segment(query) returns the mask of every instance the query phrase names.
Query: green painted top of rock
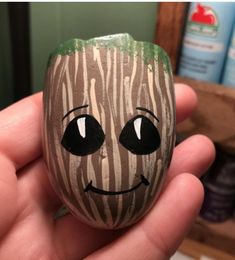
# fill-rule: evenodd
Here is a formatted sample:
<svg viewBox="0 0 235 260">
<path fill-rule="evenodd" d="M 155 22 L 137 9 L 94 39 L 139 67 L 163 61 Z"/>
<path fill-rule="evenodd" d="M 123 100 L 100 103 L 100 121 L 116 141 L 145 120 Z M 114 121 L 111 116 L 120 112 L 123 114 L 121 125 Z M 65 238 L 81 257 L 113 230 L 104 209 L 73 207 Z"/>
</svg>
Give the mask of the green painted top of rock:
<svg viewBox="0 0 235 260">
<path fill-rule="evenodd" d="M 59 45 L 51 54 L 48 61 L 48 66 L 50 66 L 51 61 L 55 56 L 62 55 L 62 56 L 66 55 L 70 55 L 78 51 L 82 51 L 82 49 L 86 47 L 99 45 L 101 47 L 105 47 L 111 49 L 116 48 L 120 51 L 127 53 L 131 56 L 139 56 L 144 59 L 144 63 L 147 64 L 154 60 L 158 62 L 162 61 L 164 65 L 164 69 L 169 73 L 171 72 L 171 66 L 167 55 L 165 51 L 160 47 L 152 43 L 147 42 L 135 41 L 129 34 L 125 33 L 126 34 L 117 34 L 106 36 L 94 38 L 88 40 L 74 39 L 69 40 Z"/>
</svg>

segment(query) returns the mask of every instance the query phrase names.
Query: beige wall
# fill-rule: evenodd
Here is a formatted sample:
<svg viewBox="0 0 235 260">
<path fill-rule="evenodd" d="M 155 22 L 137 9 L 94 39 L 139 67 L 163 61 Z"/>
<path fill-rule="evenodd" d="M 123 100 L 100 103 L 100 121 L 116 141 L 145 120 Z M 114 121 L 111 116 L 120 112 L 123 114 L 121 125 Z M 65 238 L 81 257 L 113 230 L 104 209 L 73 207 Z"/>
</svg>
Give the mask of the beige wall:
<svg viewBox="0 0 235 260">
<path fill-rule="evenodd" d="M 129 32 L 136 40 L 152 41 L 154 36 L 156 16 L 157 3 L 31 3 L 31 27 L 32 49 L 32 58 L 33 88 L 35 92 L 43 88 L 43 84 L 44 72 L 49 53 L 61 42 L 74 38 L 78 38 L 87 39 L 92 37 L 124 32 Z"/>
</svg>

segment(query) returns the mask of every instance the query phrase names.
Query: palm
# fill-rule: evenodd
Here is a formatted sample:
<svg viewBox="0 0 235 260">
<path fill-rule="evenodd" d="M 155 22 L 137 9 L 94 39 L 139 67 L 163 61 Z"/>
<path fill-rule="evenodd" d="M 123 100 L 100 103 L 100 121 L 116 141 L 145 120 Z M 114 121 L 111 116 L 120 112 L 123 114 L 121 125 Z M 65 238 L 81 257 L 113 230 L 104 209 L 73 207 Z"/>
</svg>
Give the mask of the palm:
<svg viewBox="0 0 235 260">
<path fill-rule="evenodd" d="M 56 220 L 52 217 L 61 205 L 61 203 L 52 189 L 47 178 L 46 169 L 41 154 L 40 128 L 41 114 L 41 93 L 22 101 L 1 112 L 0 117 L 1 128 L 0 133 L 0 206 L 1 210 L 0 217 L 0 259 L 4 260 L 13 259 L 67 259 L 80 259 L 90 255 L 92 259 L 164 259 L 174 252 L 196 216 L 202 200 L 203 194 L 201 186 L 197 179 L 192 174 L 182 174 L 188 172 L 198 176 L 207 169 L 213 159 L 214 153 L 213 147 L 206 137 L 198 136 L 192 137 L 178 146 L 175 150 L 164 190 L 156 205 L 144 219 L 130 229 L 118 231 L 97 230 L 81 223 L 70 214 Z M 192 111 L 197 101 L 192 91 L 187 86 L 177 86 L 176 90 L 177 112 L 178 122 L 183 119 Z"/>
<path fill-rule="evenodd" d="M 1 259 L 41 259 L 40 256 L 48 254 L 49 255 L 53 253 L 53 235 L 54 225 L 50 215 L 46 208 L 42 207 L 41 195 L 34 180 L 29 180 L 35 173 L 41 175 L 45 174 L 43 167 L 41 162 L 38 161 L 25 168 L 20 174 L 17 182 L 13 181 L 10 183 L 10 187 L 8 195 L 9 200 L 16 200 L 14 205 L 11 203 L 3 206 L 7 214 L 10 210 L 9 220 L 11 218 L 13 222 L 9 227 L 3 226 L 4 229 L 7 228 L 5 236 L 1 243 L 0 256 Z"/>
</svg>

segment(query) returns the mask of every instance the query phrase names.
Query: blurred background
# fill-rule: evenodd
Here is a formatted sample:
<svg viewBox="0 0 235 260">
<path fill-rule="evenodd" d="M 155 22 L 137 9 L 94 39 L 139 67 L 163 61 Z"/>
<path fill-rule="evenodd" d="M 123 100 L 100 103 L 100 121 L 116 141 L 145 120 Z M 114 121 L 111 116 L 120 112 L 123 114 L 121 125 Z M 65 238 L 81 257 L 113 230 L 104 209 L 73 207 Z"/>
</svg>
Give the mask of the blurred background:
<svg viewBox="0 0 235 260">
<path fill-rule="evenodd" d="M 59 44 L 64 41 L 74 38 L 88 39 L 97 36 L 125 32 L 129 33 L 137 40 L 148 41 L 152 42 L 154 38 L 156 19 L 157 3 L 14 3 L 0 3 L 0 106 L 0 110 L 15 101 L 34 92 L 42 90 L 45 69 L 48 57 L 51 51 Z"/>
</svg>

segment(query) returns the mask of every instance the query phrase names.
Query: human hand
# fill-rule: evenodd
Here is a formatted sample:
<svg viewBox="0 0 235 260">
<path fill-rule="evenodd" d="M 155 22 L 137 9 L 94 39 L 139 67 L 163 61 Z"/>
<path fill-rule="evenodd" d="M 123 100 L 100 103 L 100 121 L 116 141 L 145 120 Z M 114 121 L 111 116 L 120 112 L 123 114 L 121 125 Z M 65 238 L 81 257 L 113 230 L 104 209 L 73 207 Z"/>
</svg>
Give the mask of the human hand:
<svg viewBox="0 0 235 260">
<path fill-rule="evenodd" d="M 198 135 L 189 138 L 177 146 L 174 150 L 173 156 L 164 187 L 160 197 L 150 212 L 139 222 L 132 227 L 121 230 L 101 230 L 90 227 L 82 223 L 70 214 L 55 220 L 53 216 L 60 206 L 61 202 L 52 189 L 47 176 L 41 150 L 41 130 L 42 94 L 40 93 L 22 100 L 0 112 L 0 244 L 0 260 L 14 259 L 35 260 L 68 260 L 85 258 L 90 259 L 136 259 L 168 259 L 177 249 L 197 215 L 203 199 L 203 189 L 198 177 L 205 172 L 213 160 L 215 155 L 214 146 L 208 138 Z M 192 112 L 196 105 L 197 101 L 195 94 L 189 87 L 181 84 L 175 84 L 177 112 L 177 122 L 182 121 Z"/>
</svg>

